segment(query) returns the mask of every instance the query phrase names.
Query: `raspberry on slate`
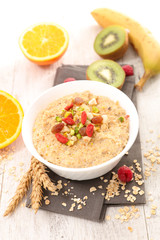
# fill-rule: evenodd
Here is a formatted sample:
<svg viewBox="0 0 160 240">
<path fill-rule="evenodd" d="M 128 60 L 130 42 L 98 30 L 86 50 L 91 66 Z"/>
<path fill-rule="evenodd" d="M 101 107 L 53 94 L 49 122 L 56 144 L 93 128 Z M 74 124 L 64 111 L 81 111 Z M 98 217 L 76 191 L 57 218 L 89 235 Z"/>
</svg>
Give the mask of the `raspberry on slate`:
<svg viewBox="0 0 160 240">
<path fill-rule="evenodd" d="M 134 74 L 133 67 L 129 65 L 125 65 L 123 66 L 122 67 L 122 68 L 125 72 L 126 76 L 130 76 Z"/>
<path fill-rule="evenodd" d="M 64 83 L 74 81 L 76 81 L 76 79 L 74 78 L 66 78 L 64 81 Z"/>
<path fill-rule="evenodd" d="M 130 168 L 124 165 L 125 166 L 120 167 L 118 170 L 118 177 L 120 181 L 125 182 L 130 182 L 132 180 L 133 174 L 133 173 Z"/>
</svg>

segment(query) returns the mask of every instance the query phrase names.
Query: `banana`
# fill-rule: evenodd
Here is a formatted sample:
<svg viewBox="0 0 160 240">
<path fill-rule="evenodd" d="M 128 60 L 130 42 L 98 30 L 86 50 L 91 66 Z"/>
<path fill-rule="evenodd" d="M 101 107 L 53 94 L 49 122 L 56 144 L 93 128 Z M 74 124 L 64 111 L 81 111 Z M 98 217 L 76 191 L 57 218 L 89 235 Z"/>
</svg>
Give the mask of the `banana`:
<svg viewBox="0 0 160 240">
<path fill-rule="evenodd" d="M 146 81 L 153 76 L 160 73 L 160 44 L 155 40 L 150 31 L 145 28 L 137 22 L 134 20 L 122 14 L 112 10 L 105 8 L 98 8 L 91 12 L 92 15 L 99 25 L 100 25 L 104 28 L 110 25 L 114 25 L 117 24 L 124 27 L 128 29 L 129 33 L 129 39 L 131 43 L 141 58 L 143 63 L 144 69 L 144 73 L 142 77 L 139 81 L 135 86 L 138 90 L 142 90 L 143 87 Z"/>
</svg>

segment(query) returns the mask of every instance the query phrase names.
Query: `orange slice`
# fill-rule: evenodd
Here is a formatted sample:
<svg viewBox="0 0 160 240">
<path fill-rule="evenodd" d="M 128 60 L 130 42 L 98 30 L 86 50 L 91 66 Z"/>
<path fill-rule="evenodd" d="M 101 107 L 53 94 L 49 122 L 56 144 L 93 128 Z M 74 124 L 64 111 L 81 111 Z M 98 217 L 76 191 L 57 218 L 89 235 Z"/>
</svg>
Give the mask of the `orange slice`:
<svg viewBox="0 0 160 240">
<path fill-rule="evenodd" d="M 51 23 L 44 23 L 40 24 L 37 24 L 30 27 L 25 30 L 21 35 L 19 39 L 19 45 L 21 49 L 21 50 L 26 57 L 33 62 L 40 65 L 46 65 L 51 64 L 55 62 L 62 57 L 65 52 L 67 49 L 69 41 L 69 37 L 67 32 L 64 28 L 59 25 Z"/>
<path fill-rule="evenodd" d="M 20 104 L 14 97 L 7 93 L 1 90 L 0 91 L 0 149 L 5 147 L 12 143 L 12 142 L 16 140 L 19 135 L 21 131 L 23 116 L 23 110 Z"/>
</svg>

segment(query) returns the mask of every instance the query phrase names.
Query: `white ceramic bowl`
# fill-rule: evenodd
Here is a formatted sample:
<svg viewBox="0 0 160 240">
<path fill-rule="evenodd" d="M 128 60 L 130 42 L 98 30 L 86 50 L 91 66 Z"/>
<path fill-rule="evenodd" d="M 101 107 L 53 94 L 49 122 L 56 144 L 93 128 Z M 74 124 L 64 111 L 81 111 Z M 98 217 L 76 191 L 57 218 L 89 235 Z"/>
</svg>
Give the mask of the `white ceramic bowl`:
<svg viewBox="0 0 160 240">
<path fill-rule="evenodd" d="M 22 134 L 24 142 L 27 148 L 32 155 L 41 162 L 50 168 L 54 172 L 63 177 L 74 180 L 83 180 L 92 179 L 101 176 L 109 171 L 116 166 L 125 153 L 130 149 L 134 142 L 137 136 L 139 125 L 139 121 L 137 112 L 135 107 L 131 100 L 120 90 L 107 84 L 102 83 L 94 81 L 84 80 L 79 81 L 71 82 L 61 84 L 56 86 L 49 89 L 43 93 L 34 101 L 25 114 L 22 127 Z M 42 157 L 38 153 L 34 147 L 32 140 L 32 129 L 36 118 L 38 113 L 43 109 L 47 107 L 47 105 L 57 99 L 66 95 L 71 94 L 75 92 L 82 92 L 86 90 L 90 90 L 89 91 L 96 95 L 106 96 L 115 101 L 119 101 L 120 105 L 125 109 L 127 114 L 130 115 L 130 119 L 129 138 L 128 142 L 126 146 L 120 154 L 108 161 L 102 164 L 96 166 L 85 168 L 68 168 L 60 166 L 55 165 L 47 161 Z M 94 152 L 97 149 L 93 149 Z"/>
</svg>

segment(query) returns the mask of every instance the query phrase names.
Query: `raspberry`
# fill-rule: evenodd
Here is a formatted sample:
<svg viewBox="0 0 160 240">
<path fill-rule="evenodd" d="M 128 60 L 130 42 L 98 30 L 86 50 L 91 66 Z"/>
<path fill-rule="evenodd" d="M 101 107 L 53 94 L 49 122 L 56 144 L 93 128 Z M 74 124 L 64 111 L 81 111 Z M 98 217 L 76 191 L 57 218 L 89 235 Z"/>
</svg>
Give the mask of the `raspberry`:
<svg viewBox="0 0 160 240">
<path fill-rule="evenodd" d="M 125 166 L 120 167 L 118 170 L 118 177 L 120 181 L 125 182 L 130 182 L 132 180 L 133 174 L 133 173 L 130 168 L 124 165 Z"/>
<path fill-rule="evenodd" d="M 125 72 L 126 76 L 130 76 L 134 74 L 134 72 L 132 66 L 128 65 L 126 65 L 122 66 L 122 67 Z"/>
<path fill-rule="evenodd" d="M 64 81 L 64 83 L 74 81 L 76 81 L 76 79 L 74 78 L 66 78 Z"/>
</svg>

